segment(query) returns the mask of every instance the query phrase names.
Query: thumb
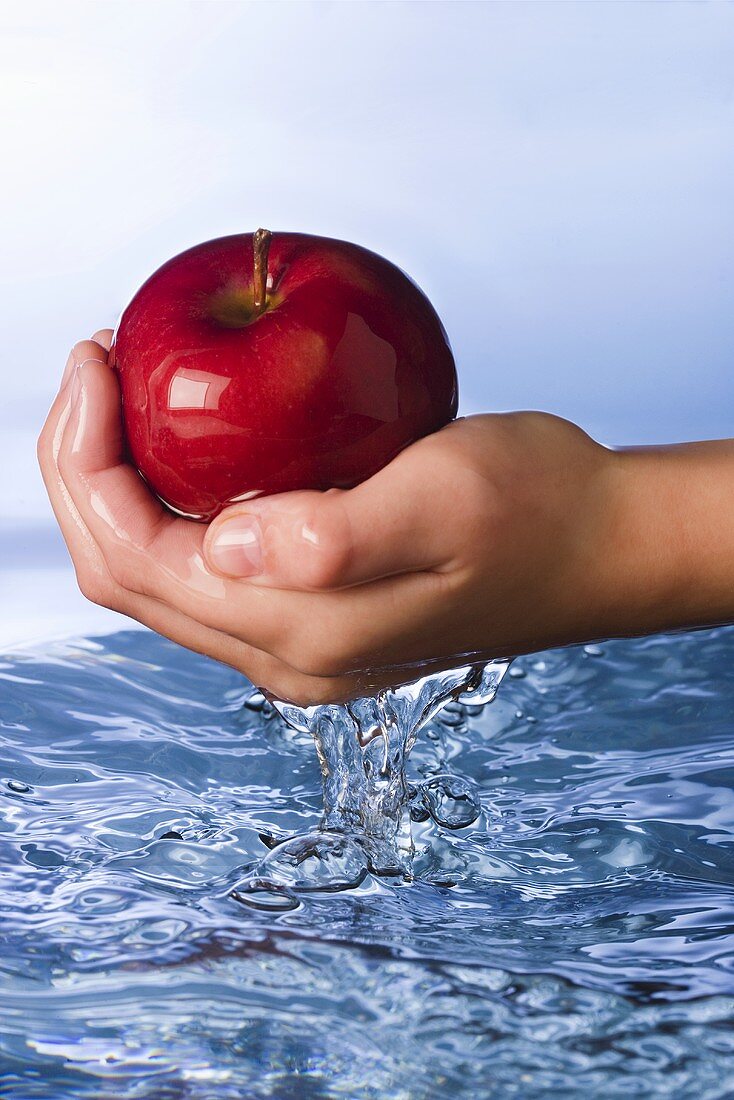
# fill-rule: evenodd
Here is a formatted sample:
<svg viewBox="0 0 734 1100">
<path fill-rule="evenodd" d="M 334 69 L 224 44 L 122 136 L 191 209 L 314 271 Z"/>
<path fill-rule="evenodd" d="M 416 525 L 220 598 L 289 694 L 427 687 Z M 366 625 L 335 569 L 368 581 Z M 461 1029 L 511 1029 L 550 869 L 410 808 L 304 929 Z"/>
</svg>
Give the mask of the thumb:
<svg viewBox="0 0 734 1100">
<path fill-rule="evenodd" d="M 226 508 L 210 525 L 204 543 L 204 556 L 213 571 L 270 586 L 306 590 L 326 590 L 355 585 L 396 574 L 440 568 L 451 556 L 446 546 L 448 525 L 436 515 L 435 483 L 424 474 L 418 484 L 387 467 L 369 480 L 350 490 L 304 491 L 285 493 Z"/>
</svg>

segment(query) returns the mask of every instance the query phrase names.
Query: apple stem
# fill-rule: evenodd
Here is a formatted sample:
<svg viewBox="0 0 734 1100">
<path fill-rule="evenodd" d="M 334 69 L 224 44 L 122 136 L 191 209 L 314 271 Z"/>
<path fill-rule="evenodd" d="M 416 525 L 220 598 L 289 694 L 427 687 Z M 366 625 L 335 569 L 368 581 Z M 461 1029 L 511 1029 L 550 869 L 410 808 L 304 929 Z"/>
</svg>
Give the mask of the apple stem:
<svg viewBox="0 0 734 1100">
<path fill-rule="evenodd" d="M 267 304 L 268 255 L 272 234 L 267 229 L 258 228 L 253 237 L 253 274 L 254 296 L 254 309 L 257 316 L 263 313 Z"/>
</svg>

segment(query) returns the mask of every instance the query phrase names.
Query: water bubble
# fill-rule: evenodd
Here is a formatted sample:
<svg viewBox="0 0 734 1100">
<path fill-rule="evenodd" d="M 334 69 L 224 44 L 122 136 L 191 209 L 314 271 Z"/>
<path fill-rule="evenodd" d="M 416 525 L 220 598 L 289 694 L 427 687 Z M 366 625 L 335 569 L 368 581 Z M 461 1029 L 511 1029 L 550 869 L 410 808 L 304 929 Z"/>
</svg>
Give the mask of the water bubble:
<svg viewBox="0 0 734 1100">
<path fill-rule="evenodd" d="M 160 840 L 166 839 L 183 840 L 183 837 L 181 833 L 175 830 L 169 830 L 161 835 Z"/>
<path fill-rule="evenodd" d="M 9 779 L 6 783 L 8 789 L 15 793 L 28 793 L 31 791 L 31 787 L 21 781 L 13 779 Z"/>
<path fill-rule="evenodd" d="M 509 670 L 509 677 L 517 679 L 525 678 L 527 674 L 524 668 L 518 665 L 512 665 Z"/>
<path fill-rule="evenodd" d="M 346 835 L 326 832 L 312 832 L 292 838 L 276 846 L 264 857 L 257 869 L 258 878 L 274 881 L 296 891 L 338 891 L 358 887 L 367 874 L 367 860 L 363 848 Z"/>
<path fill-rule="evenodd" d="M 298 900 L 288 888 L 280 884 L 259 878 L 255 878 L 241 883 L 230 895 L 234 900 L 258 910 L 270 912 L 284 912 L 296 909 L 300 904 Z"/>
<path fill-rule="evenodd" d="M 591 657 L 599 657 L 604 655 L 604 651 L 602 647 L 596 644 L 588 644 L 583 647 L 584 654 Z"/>
<path fill-rule="evenodd" d="M 422 785 L 422 802 L 429 815 L 437 824 L 450 829 L 459 829 L 467 827 L 477 820 L 481 812 L 481 803 L 478 790 L 470 781 L 458 776 L 445 774 L 433 777 Z"/>
</svg>

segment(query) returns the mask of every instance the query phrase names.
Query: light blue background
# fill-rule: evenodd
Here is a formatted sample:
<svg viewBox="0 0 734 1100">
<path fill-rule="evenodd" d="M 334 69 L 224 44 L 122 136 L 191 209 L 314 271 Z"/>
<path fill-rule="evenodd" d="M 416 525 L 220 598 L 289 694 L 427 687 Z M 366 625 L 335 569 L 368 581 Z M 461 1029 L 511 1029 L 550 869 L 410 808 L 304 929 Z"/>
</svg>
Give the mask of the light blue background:
<svg viewBox="0 0 734 1100">
<path fill-rule="evenodd" d="M 734 4 L 454 3 L 17 3 L 4 9 L 0 57 L 2 174 L 2 392 L 0 456 L 6 479 L 0 552 L 34 570 L 33 599 L 47 604 L 36 622 L 17 583 L 6 587 L 4 632 L 13 636 L 97 613 L 78 602 L 35 470 L 33 443 L 71 344 L 100 326 L 111 325 L 137 284 L 170 255 L 202 239 L 262 225 L 350 238 L 384 253 L 411 273 L 431 296 L 449 331 L 460 370 L 463 412 L 533 406 L 571 417 L 608 444 L 734 435 Z"/>
</svg>

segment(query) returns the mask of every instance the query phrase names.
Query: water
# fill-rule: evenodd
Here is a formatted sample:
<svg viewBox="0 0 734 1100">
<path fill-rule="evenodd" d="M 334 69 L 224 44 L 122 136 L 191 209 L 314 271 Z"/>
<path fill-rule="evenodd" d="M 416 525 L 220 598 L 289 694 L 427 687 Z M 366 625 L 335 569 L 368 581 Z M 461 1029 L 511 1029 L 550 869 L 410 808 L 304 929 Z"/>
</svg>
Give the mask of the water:
<svg viewBox="0 0 734 1100">
<path fill-rule="evenodd" d="M 456 777 L 432 774 L 429 780 L 411 784 L 407 780 L 407 762 L 420 730 L 452 702 L 459 705 L 448 713 L 463 715 L 468 708 L 476 712 L 493 700 L 510 662 L 498 659 L 481 667 L 465 666 L 428 676 L 393 690 L 383 690 L 375 697 L 360 698 L 344 705 L 322 705 L 305 709 L 276 700 L 275 707 L 293 729 L 313 736 L 322 774 L 324 808 L 319 831 L 304 848 L 303 843 L 292 846 L 299 869 L 309 857 L 313 861 L 334 850 L 350 865 L 346 877 L 337 870 L 331 888 L 356 885 L 359 867 L 377 874 L 396 874 L 411 878 L 414 849 L 410 821 L 432 817 L 435 822 L 455 829 L 475 822 L 481 810 L 478 799 L 471 803 L 466 789 L 458 790 Z M 291 858 L 291 849 L 280 849 L 267 860 L 266 873 L 282 865 L 282 853 Z M 465 803 L 454 823 L 455 812 L 459 802 Z M 344 833 L 352 838 L 352 844 L 345 843 Z"/>
<path fill-rule="evenodd" d="M 371 873 L 349 837 L 332 831 L 316 864 L 308 863 L 323 811 L 320 769 L 310 736 L 287 728 L 236 674 L 141 631 L 4 657 L 1 670 L 0 1095 L 14 1097 L 174 1100 L 242 1097 L 367 1098 L 637 1096 L 725 1098 L 734 1088 L 734 629 L 535 654 L 513 664 L 494 703 L 484 709 L 451 704 L 420 731 L 408 762 L 413 878 Z"/>
</svg>

